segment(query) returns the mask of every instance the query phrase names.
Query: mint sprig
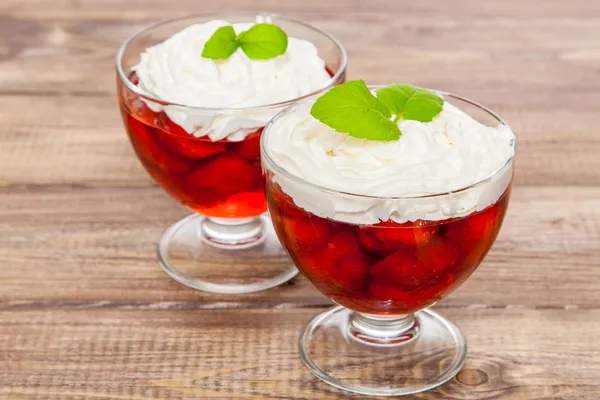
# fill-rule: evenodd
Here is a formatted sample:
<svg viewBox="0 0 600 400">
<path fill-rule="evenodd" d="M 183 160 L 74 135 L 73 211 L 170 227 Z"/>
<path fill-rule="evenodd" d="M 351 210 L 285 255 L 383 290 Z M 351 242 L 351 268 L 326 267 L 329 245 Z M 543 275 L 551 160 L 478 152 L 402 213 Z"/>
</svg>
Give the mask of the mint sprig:
<svg viewBox="0 0 600 400">
<path fill-rule="evenodd" d="M 373 96 L 363 80 L 349 81 L 342 85 L 333 88 L 316 100 L 311 109 L 311 115 L 320 121 L 338 131 L 355 137 L 376 140 L 383 140 L 387 141 L 398 139 L 401 133 L 397 125 L 390 120 L 391 114 L 385 104 Z"/>
<path fill-rule="evenodd" d="M 380 89 L 376 91 L 377 97 L 389 108 L 392 113 L 396 115 L 394 121 L 397 122 L 400 118 L 408 120 L 414 120 L 422 122 L 430 122 L 437 115 L 441 112 L 444 102 L 442 98 L 426 90 L 412 86 L 403 84 L 392 84 Z"/>
<path fill-rule="evenodd" d="M 351 136 L 371 140 L 386 141 L 397 140 L 402 135 L 397 123 L 400 119 L 430 122 L 442 109 L 444 100 L 435 94 L 423 89 L 407 85 L 390 85 L 377 90 L 377 98 L 372 94 L 363 80 L 356 80 L 347 82 L 330 90 L 318 98 L 313 105 L 310 112 L 313 117 L 339 132 L 346 133 Z"/>
<path fill-rule="evenodd" d="M 276 25 L 261 23 L 253 26 L 248 30 L 240 33 L 237 38 L 239 45 L 249 58 L 255 60 L 260 60 L 269 59 L 284 54 L 288 46 L 288 37 L 284 31 Z"/>
<path fill-rule="evenodd" d="M 202 56 L 206 58 L 217 59 L 227 59 L 237 50 L 238 46 L 236 35 L 232 26 L 229 25 L 218 28 L 208 41 L 205 44 L 203 49 Z"/>
<path fill-rule="evenodd" d="M 227 59 L 240 47 L 250 59 L 257 60 L 264 60 L 276 57 L 285 53 L 288 46 L 288 36 L 282 29 L 275 25 L 264 23 L 254 24 L 248 31 L 241 32 L 236 38 L 235 32 L 232 26 L 225 26 L 218 28 L 205 45 L 202 53 L 202 57 L 213 59 Z"/>
</svg>

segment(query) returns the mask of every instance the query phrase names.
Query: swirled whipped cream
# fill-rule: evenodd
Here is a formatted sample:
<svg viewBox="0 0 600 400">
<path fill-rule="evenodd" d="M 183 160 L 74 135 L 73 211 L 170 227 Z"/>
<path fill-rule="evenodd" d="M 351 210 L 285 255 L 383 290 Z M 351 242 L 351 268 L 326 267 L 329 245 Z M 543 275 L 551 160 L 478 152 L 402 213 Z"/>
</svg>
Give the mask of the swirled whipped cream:
<svg viewBox="0 0 600 400">
<path fill-rule="evenodd" d="M 238 108 L 257 107 L 294 99 L 324 88 L 331 79 L 325 68 L 325 63 L 318 55 L 317 47 L 310 42 L 289 36 L 287 50 L 283 55 L 267 60 L 251 60 L 240 48 L 227 60 L 212 60 L 201 56 L 205 43 L 220 26 L 232 25 L 237 34 L 252 27 L 254 23 L 230 24 L 226 21 L 214 20 L 206 23 L 191 25 L 159 44 L 145 50 L 140 56 L 140 62 L 133 68 L 139 79 L 138 86 L 160 100 L 192 107 L 223 108 Z M 224 139 L 239 141 L 258 128 L 263 127 L 281 109 L 275 108 L 216 112 L 212 110 L 201 110 L 171 105 L 164 106 L 155 102 L 145 101 L 154 112 L 164 111 L 171 120 L 196 137 L 208 136 L 213 141 Z M 259 17 L 257 22 L 265 22 Z"/>
<path fill-rule="evenodd" d="M 398 124 L 402 134 L 399 140 L 384 142 L 356 138 L 336 131 L 315 119 L 309 114 L 312 101 L 299 104 L 290 112 L 277 119 L 267 137 L 266 151 L 277 165 L 293 175 L 329 191 L 305 184 L 274 171 L 273 180 L 292 198 L 296 205 L 316 215 L 349 223 L 370 224 L 391 220 L 400 223 L 419 220 L 435 221 L 464 216 L 487 207 L 496 202 L 506 190 L 512 177 L 512 163 L 503 168 L 515 151 L 515 136 L 508 126 L 488 127 L 477 121 L 455 106 L 446 101 L 441 112 L 429 123 L 401 119 Z M 442 194 L 468 187 L 491 176 L 489 180 L 468 190 L 446 195 L 423 198 L 422 196 Z M 387 197 L 388 199 L 345 196 L 334 191 L 361 195 Z"/>
</svg>

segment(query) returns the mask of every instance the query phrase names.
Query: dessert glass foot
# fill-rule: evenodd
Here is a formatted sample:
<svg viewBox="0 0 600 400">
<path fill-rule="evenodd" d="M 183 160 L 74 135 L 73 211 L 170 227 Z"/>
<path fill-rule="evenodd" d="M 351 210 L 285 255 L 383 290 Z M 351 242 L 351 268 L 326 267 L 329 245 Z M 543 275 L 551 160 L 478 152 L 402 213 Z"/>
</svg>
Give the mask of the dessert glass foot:
<svg viewBox="0 0 600 400">
<path fill-rule="evenodd" d="M 276 236 L 269 218 L 265 215 L 241 221 L 237 220 L 226 221 L 211 219 L 197 214 L 193 214 L 175 223 L 166 230 L 158 243 L 157 250 L 159 264 L 168 275 L 180 283 L 192 288 L 208 292 L 226 294 L 237 294 L 257 292 L 277 286 L 295 277 L 298 271 L 281 246 Z"/>
<path fill-rule="evenodd" d="M 440 315 L 430 310 L 425 310 L 403 317 L 382 317 L 360 314 L 340 306 L 327 311 L 316 317 L 306 328 L 299 341 L 299 348 L 301 359 L 309 370 L 320 379 L 337 388 L 365 395 L 378 396 L 393 396 L 415 394 L 434 388 L 446 382 L 456 375 L 464 365 L 467 349 L 464 337 L 458 328 Z"/>
</svg>

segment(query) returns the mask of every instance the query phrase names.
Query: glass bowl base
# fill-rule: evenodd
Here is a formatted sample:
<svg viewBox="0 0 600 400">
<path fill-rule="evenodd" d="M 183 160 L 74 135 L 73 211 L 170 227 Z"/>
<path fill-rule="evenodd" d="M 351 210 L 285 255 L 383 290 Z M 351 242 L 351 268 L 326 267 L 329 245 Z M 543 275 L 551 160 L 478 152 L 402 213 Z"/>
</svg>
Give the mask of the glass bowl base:
<svg viewBox="0 0 600 400">
<path fill-rule="evenodd" d="M 360 394 L 374 396 L 395 396 L 415 394 L 437 387 L 451 379 L 459 372 L 465 363 L 467 348 L 464 336 L 456 326 L 435 312 L 428 310 L 423 310 L 414 314 L 415 325 L 409 330 L 413 333 L 408 340 L 368 341 L 355 334 L 356 313 L 341 306 L 324 312 L 312 320 L 301 336 L 299 342 L 299 348 L 301 359 L 309 370 L 320 379 L 337 388 Z"/>
<path fill-rule="evenodd" d="M 214 221 L 198 214 L 193 214 L 175 223 L 166 230 L 158 243 L 157 250 L 159 265 L 171 278 L 184 285 L 202 291 L 224 294 L 240 294 L 256 292 L 275 287 L 292 279 L 297 275 L 298 271 L 280 244 L 267 214 L 256 218 L 256 223 L 246 223 L 250 240 L 243 240 L 238 228 L 230 237 L 239 237 L 239 244 L 215 242 L 214 236 L 210 237 L 204 232 L 213 232 Z M 262 230 L 257 234 L 256 225 Z"/>
</svg>

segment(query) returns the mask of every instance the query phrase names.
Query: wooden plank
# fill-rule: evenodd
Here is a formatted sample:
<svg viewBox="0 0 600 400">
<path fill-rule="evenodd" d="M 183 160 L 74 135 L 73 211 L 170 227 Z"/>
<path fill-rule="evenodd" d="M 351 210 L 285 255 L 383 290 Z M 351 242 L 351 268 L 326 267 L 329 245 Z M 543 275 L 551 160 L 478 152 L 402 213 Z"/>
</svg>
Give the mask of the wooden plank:
<svg viewBox="0 0 600 400">
<path fill-rule="evenodd" d="M 465 331 L 470 351 L 466 368 L 446 386 L 412 398 L 425 399 L 597 400 L 600 396 L 600 358 L 598 293 L 600 289 L 600 140 L 596 131 L 599 121 L 600 2 L 585 0 L 470 1 L 304 0 L 300 2 L 260 0 L 179 1 L 174 8 L 161 0 L 2 0 L 0 8 L 0 330 L 0 399 L 334 399 L 351 397 L 316 380 L 300 363 L 295 347 L 298 334 L 308 321 L 331 304 L 304 277 L 267 292 L 241 296 L 220 296 L 190 290 L 168 279 L 155 263 L 154 246 L 163 228 L 187 213 L 152 183 L 134 156 L 120 122 L 114 91 L 114 52 L 124 38 L 156 20 L 192 13 L 240 9 L 277 11 L 311 21 L 342 39 L 350 55 L 349 77 L 376 83 L 405 81 L 456 92 L 483 102 L 508 120 L 518 135 L 516 184 L 507 220 L 497 243 L 483 265 L 463 287 L 436 306 Z"/>
<path fill-rule="evenodd" d="M 40 100 L 34 95 L 13 96 L 0 96 L 0 160 L 11 167 L 0 170 L 0 185 L 31 184 L 84 184 L 88 186 L 147 186 L 152 184 L 150 179 L 140 166 L 130 146 L 118 112 L 115 96 L 83 97 L 64 95 L 44 97 L 44 107 L 37 110 L 35 118 L 31 116 L 30 105 Z M 532 107 L 526 111 L 507 103 L 497 108 L 498 112 L 510 122 L 518 136 L 518 154 L 516 176 L 516 183 L 526 185 L 600 185 L 600 138 L 596 131 L 598 115 L 597 109 L 554 106 L 549 110 L 542 107 Z"/>
<path fill-rule="evenodd" d="M 258 2 L 251 0 L 209 0 L 199 3 L 192 0 L 181 0 L 177 8 L 166 7 L 161 0 L 133 0 L 123 3 L 118 0 L 80 0 L 75 3 L 70 0 L 30 0 L 26 3 L 19 0 L 5 0 L 2 4 L 3 10 L 11 15 L 56 18 L 58 16 L 70 19 L 79 19 L 84 18 L 90 20 L 105 18 L 111 16 L 127 20 L 133 16 L 163 18 L 167 15 L 185 15 L 195 13 L 209 13 L 239 10 L 270 11 L 322 15 L 337 17 L 348 14 L 386 15 L 397 14 L 409 19 L 416 17 L 479 19 L 485 17 L 525 19 L 533 21 L 551 17 L 573 18 L 584 22 L 600 14 L 600 5 L 582 0 L 576 0 L 566 3 L 560 0 L 525 0 L 513 3 L 500 0 L 491 0 L 480 4 L 465 0 L 455 0 L 452 5 L 443 4 L 433 0 L 426 0 L 418 2 L 399 1 L 391 3 L 386 0 L 372 0 L 367 3 L 360 0 L 332 0 L 325 2 L 318 0 L 307 0 L 296 3 L 273 0 L 262 0 Z M 527 13 L 535 9 L 535 14 Z"/>
<path fill-rule="evenodd" d="M 0 352 L 7 361 L 0 366 L 0 393 L 6 399 L 155 399 L 335 399 L 348 398 L 345 394 L 319 381 L 304 368 L 297 354 L 296 341 L 300 331 L 321 309 L 310 308 L 294 310 L 171 310 L 167 311 L 113 310 L 45 310 L 0 312 Z M 465 369 L 454 379 L 440 388 L 415 398 L 446 399 L 594 400 L 600 395 L 600 386 L 598 382 L 600 349 L 599 310 L 517 310 L 504 308 L 481 310 L 444 310 L 444 314 L 462 328 L 469 343 L 469 355 Z"/>
<path fill-rule="evenodd" d="M 221 296 L 189 290 L 172 281 L 158 268 L 155 257 L 155 245 L 163 229 L 185 214 L 185 210 L 175 204 L 157 188 L 71 188 L 43 187 L 38 190 L 3 189 L 0 193 L 0 258 L 10 267 L 0 269 L 2 288 L 2 309 L 14 309 L 102 307 L 119 308 L 252 308 L 324 306 L 330 304 L 303 278 L 296 279 L 292 284 L 261 293 L 244 296 Z M 472 305 L 491 307 L 517 306 L 534 307 L 598 307 L 597 296 L 591 295 L 600 292 L 600 208 L 600 188 L 586 187 L 519 187 L 514 189 L 507 219 L 496 245 L 478 272 L 455 294 L 440 304 L 444 307 L 465 307 Z"/>
<path fill-rule="evenodd" d="M 596 39 L 599 33 L 600 12 L 597 5 L 584 0 L 575 1 L 586 11 L 586 18 L 574 18 L 577 4 L 562 4 L 555 0 L 535 9 L 535 18 L 526 18 L 533 2 L 506 5 L 501 2 L 487 2 L 477 8 L 467 1 L 442 7 L 430 1 L 422 4 L 399 2 L 392 6 L 385 2 L 386 12 L 360 1 L 324 3 L 313 0 L 299 7 L 281 2 L 251 5 L 251 9 L 263 8 L 285 11 L 310 20 L 339 37 L 347 47 L 351 58 L 350 77 L 362 77 L 373 84 L 402 80 L 462 93 L 490 104 L 514 104 L 525 110 L 535 105 L 572 104 L 590 108 L 599 95 L 596 67 L 600 54 L 600 45 Z M 113 94 L 113 54 L 123 39 L 147 25 L 153 20 L 198 11 L 225 10 L 228 6 L 215 2 L 187 2 L 181 9 L 166 12 L 157 2 L 148 4 L 140 0 L 112 8 L 103 2 L 86 1 L 76 10 L 66 4 L 55 6 L 54 2 L 38 1 L 39 7 L 22 9 L 21 2 L 11 0 L 4 8 L 8 11 L 0 26 L 2 36 L 16 38 L 6 43 L 4 61 L 0 67 L 0 91 L 5 92 L 51 93 L 56 92 Z M 50 19 L 41 18 L 49 13 Z"/>
</svg>

